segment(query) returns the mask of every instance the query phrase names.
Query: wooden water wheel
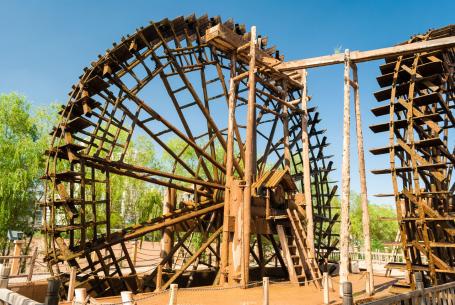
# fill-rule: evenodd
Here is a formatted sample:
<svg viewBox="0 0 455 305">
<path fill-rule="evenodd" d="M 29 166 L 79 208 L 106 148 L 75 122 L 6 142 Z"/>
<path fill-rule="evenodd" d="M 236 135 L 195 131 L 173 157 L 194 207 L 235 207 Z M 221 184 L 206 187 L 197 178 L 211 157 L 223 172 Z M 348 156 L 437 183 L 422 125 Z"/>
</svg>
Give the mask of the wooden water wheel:
<svg viewBox="0 0 455 305">
<path fill-rule="evenodd" d="M 336 246 L 337 240 L 331 232 L 338 215 L 332 212 L 331 202 L 337 190 L 329 178 L 333 163 L 325 153 L 328 143 L 323 130 L 319 128 L 320 116 L 315 107 L 303 112 L 299 107 L 303 89 L 300 76 L 276 73 L 270 63 L 284 60 L 275 47 L 267 48 L 265 36 L 255 40 L 259 60 L 255 71 L 253 152 L 246 150 L 247 107 L 250 90 L 248 83 L 249 61 L 246 47 L 231 48 L 233 44 L 248 44 L 251 34 L 246 32 L 244 26 L 214 18 L 189 16 L 153 23 L 122 39 L 87 68 L 72 89 L 68 103 L 61 109 L 59 122 L 54 128 L 51 146 L 46 152 L 48 159 L 46 173 L 46 202 L 42 203 L 49 270 L 67 282 L 69 265 L 77 269 L 77 285 L 87 287 L 92 295 L 99 296 L 117 294 L 122 290 L 140 291 L 157 286 L 156 275 L 167 271 L 168 276 L 160 287 L 165 288 L 172 282 L 181 279 L 185 270 L 191 265 L 195 271 L 201 266 L 219 273 L 221 256 L 220 248 L 225 200 L 229 122 L 233 133 L 231 176 L 241 182 L 245 177 L 245 159 L 254 154 L 254 182 L 267 175 L 284 171 L 280 178 L 289 177 L 296 187 L 282 190 L 281 204 L 287 205 L 296 194 L 304 190 L 302 150 L 302 118 L 307 121 L 308 127 L 315 248 L 318 261 L 323 261 Z M 153 187 L 168 190 L 174 200 L 172 210 L 161 216 L 117 230 L 111 227 L 111 180 L 116 175 L 148 182 Z M 166 228 L 172 228 L 174 243 L 158 265 L 151 265 L 152 283 L 140 280 L 125 243 Z M 274 226 L 277 219 L 252 211 L 254 221 L 265 223 L 266 229 L 252 229 L 257 248 L 273 243 L 273 251 L 252 252 L 252 265 L 265 267 L 273 256 L 281 256 Z M 131 164 L 126 157 L 138 135 L 148 137 L 159 153 L 168 155 L 173 161 L 172 169 L 153 168 L 145 164 Z M 228 118 L 228 102 L 233 93 L 235 109 L 233 120 Z M 186 144 L 178 151 L 169 146 L 170 139 L 177 139 Z M 172 258 L 179 251 L 186 252 L 185 259 L 178 265 Z M 202 240 L 198 248 L 192 246 L 190 237 L 198 233 Z M 187 163 L 182 156 L 187 153 L 197 156 L 197 163 Z M 253 195 L 261 200 L 267 195 L 253 189 Z M 280 183 L 273 185 L 272 191 L 278 199 Z M 180 199 L 185 193 L 187 200 L 175 203 L 175 192 Z M 112 249 L 119 244 L 122 249 L 120 254 Z M 227 35 L 225 44 L 219 42 L 222 35 Z M 274 206 L 270 207 L 285 211 L 285 207 Z M 212 253 L 213 260 L 208 260 L 207 252 Z M 212 37 L 216 28 L 218 37 Z M 212 282 L 218 283 L 219 275 Z"/>
</svg>

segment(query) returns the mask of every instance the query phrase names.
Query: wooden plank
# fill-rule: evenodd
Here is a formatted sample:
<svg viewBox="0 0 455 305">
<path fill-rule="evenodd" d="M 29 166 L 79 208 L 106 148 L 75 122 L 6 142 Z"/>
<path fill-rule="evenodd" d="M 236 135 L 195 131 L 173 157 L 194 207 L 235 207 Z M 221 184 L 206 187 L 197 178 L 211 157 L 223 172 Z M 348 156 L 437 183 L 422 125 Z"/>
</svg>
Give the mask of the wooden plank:
<svg viewBox="0 0 455 305">
<path fill-rule="evenodd" d="M 366 51 L 354 51 L 350 52 L 351 61 L 355 63 L 363 62 L 385 58 L 387 57 L 411 54 L 419 52 L 426 52 L 444 48 L 450 48 L 455 46 L 455 36 L 443 38 L 418 42 L 402 45 L 378 49 Z M 281 71 L 289 71 L 312 68 L 331 65 L 340 64 L 344 63 L 344 53 L 330 55 L 310 58 L 286 62 L 279 64 L 276 68 Z"/>
<path fill-rule="evenodd" d="M 290 253 L 288 247 L 287 239 L 282 225 L 278 225 L 277 227 L 277 231 L 281 246 L 283 253 L 284 258 L 286 262 L 286 265 L 288 270 L 290 281 L 294 283 L 298 283 L 298 279 L 294 269 L 293 266 L 293 261 Z"/>
</svg>

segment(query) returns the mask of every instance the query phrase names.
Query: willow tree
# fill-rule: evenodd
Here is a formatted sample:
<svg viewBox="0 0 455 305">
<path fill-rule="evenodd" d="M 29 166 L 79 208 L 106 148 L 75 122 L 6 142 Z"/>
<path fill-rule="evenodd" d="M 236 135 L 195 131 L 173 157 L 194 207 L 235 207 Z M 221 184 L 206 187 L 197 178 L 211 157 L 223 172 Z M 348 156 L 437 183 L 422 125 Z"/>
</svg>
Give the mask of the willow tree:
<svg viewBox="0 0 455 305">
<path fill-rule="evenodd" d="M 6 246 L 6 234 L 8 229 L 19 230 L 29 234 L 33 229 L 34 212 L 35 202 L 39 199 L 40 187 L 39 177 L 44 173 L 44 161 L 43 152 L 47 145 L 48 135 L 47 124 L 53 111 L 46 112 L 42 111 L 32 114 L 31 106 L 24 96 L 13 93 L 0 95 L 0 249 L 4 250 Z"/>
</svg>

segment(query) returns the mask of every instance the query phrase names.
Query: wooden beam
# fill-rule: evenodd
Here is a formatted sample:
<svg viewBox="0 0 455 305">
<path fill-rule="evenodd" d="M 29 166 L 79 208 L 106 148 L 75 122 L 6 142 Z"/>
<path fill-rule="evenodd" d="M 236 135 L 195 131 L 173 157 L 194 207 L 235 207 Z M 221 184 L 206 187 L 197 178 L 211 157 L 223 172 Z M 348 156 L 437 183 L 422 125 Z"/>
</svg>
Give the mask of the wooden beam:
<svg viewBox="0 0 455 305">
<path fill-rule="evenodd" d="M 315 259 L 314 236 L 314 232 L 313 209 L 311 189 L 311 172 L 309 152 L 310 152 L 310 147 L 308 131 L 308 123 L 309 117 L 307 104 L 309 100 L 307 89 L 307 71 L 303 69 L 301 72 L 301 82 L 302 86 L 301 103 L 302 112 L 301 116 L 302 128 L 302 151 L 303 173 L 304 187 L 305 207 L 307 222 L 307 236 L 309 248 L 309 255 L 310 259 Z"/>
<path fill-rule="evenodd" d="M 242 254 L 241 283 L 245 289 L 249 281 L 249 268 L 251 221 L 251 205 L 252 185 L 255 179 L 256 165 L 256 144 L 255 140 L 256 130 L 256 112 L 255 108 L 256 100 L 256 82 L 255 78 L 256 56 L 256 28 L 254 25 L 251 29 L 249 74 L 248 87 L 249 88 L 248 95 L 247 122 L 245 148 L 246 153 L 245 168 L 245 181 L 243 209 L 243 221 L 242 244 L 243 250 Z"/>
<path fill-rule="evenodd" d="M 228 102 L 228 131 L 227 140 L 226 163 L 225 193 L 225 199 L 223 223 L 222 247 L 221 258 L 221 270 L 220 283 L 224 284 L 228 282 L 228 276 L 229 270 L 228 266 L 229 262 L 229 219 L 231 200 L 231 191 L 233 175 L 234 145 L 234 130 L 235 116 L 236 96 L 238 87 L 234 81 L 233 78 L 236 72 L 236 56 L 234 52 L 231 59 L 231 73 Z"/>
<path fill-rule="evenodd" d="M 367 272 L 366 289 L 367 295 L 372 296 L 374 293 L 374 279 L 372 258 L 371 249 L 370 222 L 368 207 L 368 203 L 366 179 L 365 167 L 364 148 L 363 134 L 361 120 L 360 99 L 358 75 L 358 72 L 356 64 L 352 63 L 353 79 L 354 84 L 351 84 L 354 90 L 354 100 L 355 112 L 357 143 L 358 161 L 361 193 L 362 223 L 364 242 L 365 260 Z"/>
<path fill-rule="evenodd" d="M 181 268 L 181 269 L 176 272 L 160 289 L 165 290 L 172 283 L 182 274 L 183 274 L 188 267 L 197 259 L 214 240 L 220 235 L 222 231 L 222 227 L 220 227 L 207 239 L 193 255 L 191 258 L 189 258 Z"/>
<path fill-rule="evenodd" d="M 343 127 L 343 142 L 342 165 L 342 186 L 341 209 L 340 241 L 340 278 L 339 276 L 340 284 L 340 296 L 343 295 L 342 283 L 348 282 L 349 248 L 349 217 L 350 195 L 350 81 L 350 65 L 349 50 L 345 50 L 344 57 L 344 112 L 343 116 L 344 120 Z"/>
<path fill-rule="evenodd" d="M 427 52 L 439 49 L 455 47 L 455 36 L 443 38 L 412 43 L 396 46 L 378 49 L 366 51 L 354 51 L 350 52 L 350 56 L 351 62 L 357 63 L 381 59 L 387 57 L 411 54 L 419 52 Z M 282 71 L 289 71 L 312 68 L 331 65 L 340 64 L 344 64 L 344 53 L 336 54 L 310 58 L 285 62 L 276 66 L 276 69 Z"/>
</svg>

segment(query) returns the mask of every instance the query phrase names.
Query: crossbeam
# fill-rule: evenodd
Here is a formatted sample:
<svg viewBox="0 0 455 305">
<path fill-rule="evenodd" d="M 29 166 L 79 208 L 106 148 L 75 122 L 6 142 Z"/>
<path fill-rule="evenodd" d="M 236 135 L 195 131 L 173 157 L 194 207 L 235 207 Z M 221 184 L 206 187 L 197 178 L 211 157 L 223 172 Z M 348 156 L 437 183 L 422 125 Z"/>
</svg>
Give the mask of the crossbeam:
<svg viewBox="0 0 455 305">
<path fill-rule="evenodd" d="M 382 59 L 387 57 L 411 54 L 419 52 L 427 52 L 439 49 L 455 47 L 455 36 L 443 38 L 412 43 L 390 47 L 366 51 L 350 51 L 350 61 L 356 63 Z M 336 54 L 284 62 L 274 67 L 278 70 L 283 72 L 326 66 L 344 63 L 344 53 Z"/>
</svg>

